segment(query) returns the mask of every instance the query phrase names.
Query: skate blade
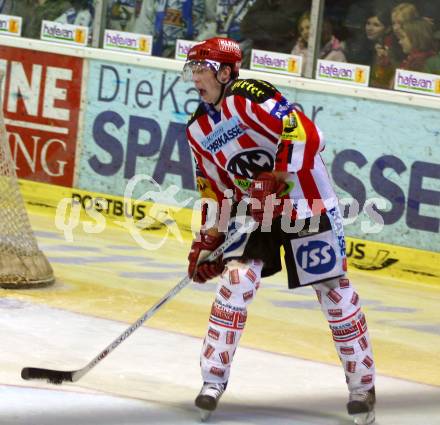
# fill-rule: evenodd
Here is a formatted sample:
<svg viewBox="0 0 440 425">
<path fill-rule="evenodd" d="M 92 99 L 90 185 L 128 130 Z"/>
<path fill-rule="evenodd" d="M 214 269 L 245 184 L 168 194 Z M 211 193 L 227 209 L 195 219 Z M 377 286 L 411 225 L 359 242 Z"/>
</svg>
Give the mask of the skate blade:
<svg viewBox="0 0 440 425">
<path fill-rule="evenodd" d="M 375 419 L 375 414 L 374 410 L 366 413 L 361 413 L 353 415 L 352 416 L 355 424 L 358 425 L 369 425 L 374 423 Z"/>
<path fill-rule="evenodd" d="M 201 422 L 207 422 L 210 417 L 212 413 L 212 411 L 201 409 L 199 408 Z"/>
</svg>

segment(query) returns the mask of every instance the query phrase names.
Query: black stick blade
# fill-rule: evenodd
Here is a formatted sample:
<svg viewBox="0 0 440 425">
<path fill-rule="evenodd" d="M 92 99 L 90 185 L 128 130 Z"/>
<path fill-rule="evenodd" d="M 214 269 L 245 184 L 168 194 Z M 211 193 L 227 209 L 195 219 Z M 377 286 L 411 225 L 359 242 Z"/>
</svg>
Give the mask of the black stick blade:
<svg viewBox="0 0 440 425">
<path fill-rule="evenodd" d="M 74 374 L 70 371 L 62 371 L 40 368 L 26 367 L 22 369 L 21 374 L 22 379 L 27 380 L 34 380 L 39 379 L 46 380 L 50 383 L 55 384 L 60 384 L 66 381 L 73 382 L 72 378 Z"/>
</svg>

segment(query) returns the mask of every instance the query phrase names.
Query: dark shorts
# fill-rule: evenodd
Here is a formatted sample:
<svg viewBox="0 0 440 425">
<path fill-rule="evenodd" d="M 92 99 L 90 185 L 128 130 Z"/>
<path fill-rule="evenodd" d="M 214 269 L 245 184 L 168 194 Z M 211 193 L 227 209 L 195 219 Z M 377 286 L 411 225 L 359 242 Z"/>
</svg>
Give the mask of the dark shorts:
<svg viewBox="0 0 440 425">
<path fill-rule="evenodd" d="M 262 231 L 260 227 L 245 237 L 225 252 L 224 259 L 238 259 L 244 261 L 254 259 L 262 260 L 264 264 L 262 272 L 262 277 L 270 276 L 282 270 L 281 253 L 280 247 L 284 247 L 284 259 L 288 275 L 288 287 L 291 289 L 325 281 L 346 274 L 345 241 L 342 228 L 342 220 L 338 210 L 334 209 L 321 216 L 289 223 L 291 231 L 286 231 L 288 223 L 282 222 L 280 217 L 273 221 L 270 231 Z"/>
</svg>

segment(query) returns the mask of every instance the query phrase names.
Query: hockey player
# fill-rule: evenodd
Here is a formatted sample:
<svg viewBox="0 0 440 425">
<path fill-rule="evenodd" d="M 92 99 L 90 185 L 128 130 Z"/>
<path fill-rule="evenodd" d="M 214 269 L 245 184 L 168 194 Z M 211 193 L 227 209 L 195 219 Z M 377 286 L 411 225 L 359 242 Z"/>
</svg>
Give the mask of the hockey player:
<svg viewBox="0 0 440 425">
<path fill-rule="evenodd" d="M 349 393 L 347 409 L 358 425 L 374 423 L 375 392 L 374 388 L 375 368 L 365 317 L 361 309 L 358 296 L 346 275 L 345 242 L 337 198 L 332 188 L 326 168 L 320 154 L 324 147 L 323 136 L 311 120 L 291 105 L 275 87 L 266 81 L 238 79 L 242 55 L 239 46 L 233 39 L 212 38 L 196 45 L 189 51 L 183 73 L 184 80 L 193 82 L 203 100 L 187 124 L 187 137 L 195 158 L 198 188 L 206 202 L 202 210 L 202 229 L 192 243 L 189 259 L 188 275 L 198 284 L 220 276 L 201 353 L 201 370 L 204 383 L 195 403 L 206 415 L 214 410 L 227 385 L 232 360 L 246 322 L 247 307 L 256 294 L 261 278 L 281 271 L 280 246 L 284 247 L 289 289 L 312 284 L 331 329 L 336 348 L 345 372 Z M 242 204 L 248 205 L 248 212 L 261 226 L 225 252 L 221 261 L 203 263 L 203 258 L 218 247 L 239 217 Z M 228 225 L 221 221 L 227 211 Z"/>
</svg>

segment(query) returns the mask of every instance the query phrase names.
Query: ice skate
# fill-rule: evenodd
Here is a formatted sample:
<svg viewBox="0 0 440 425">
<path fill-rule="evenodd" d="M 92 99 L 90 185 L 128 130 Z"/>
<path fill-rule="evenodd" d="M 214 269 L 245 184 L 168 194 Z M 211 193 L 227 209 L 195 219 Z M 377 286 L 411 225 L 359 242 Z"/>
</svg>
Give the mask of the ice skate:
<svg viewBox="0 0 440 425">
<path fill-rule="evenodd" d="M 348 414 L 352 416 L 356 425 L 366 425 L 373 424 L 375 420 L 375 404 L 376 400 L 375 395 L 375 389 L 374 387 L 367 391 L 355 391 L 351 393 L 350 392 L 349 401 L 347 404 L 347 408 Z"/>
<path fill-rule="evenodd" d="M 203 385 L 201 390 L 195 400 L 195 405 L 199 408 L 201 416 L 201 421 L 206 421 L 210 415 L 216 408 L 219 400 L 226 388 L 227 383 L 209 383 L 205 382 Z"/>
</svg>

